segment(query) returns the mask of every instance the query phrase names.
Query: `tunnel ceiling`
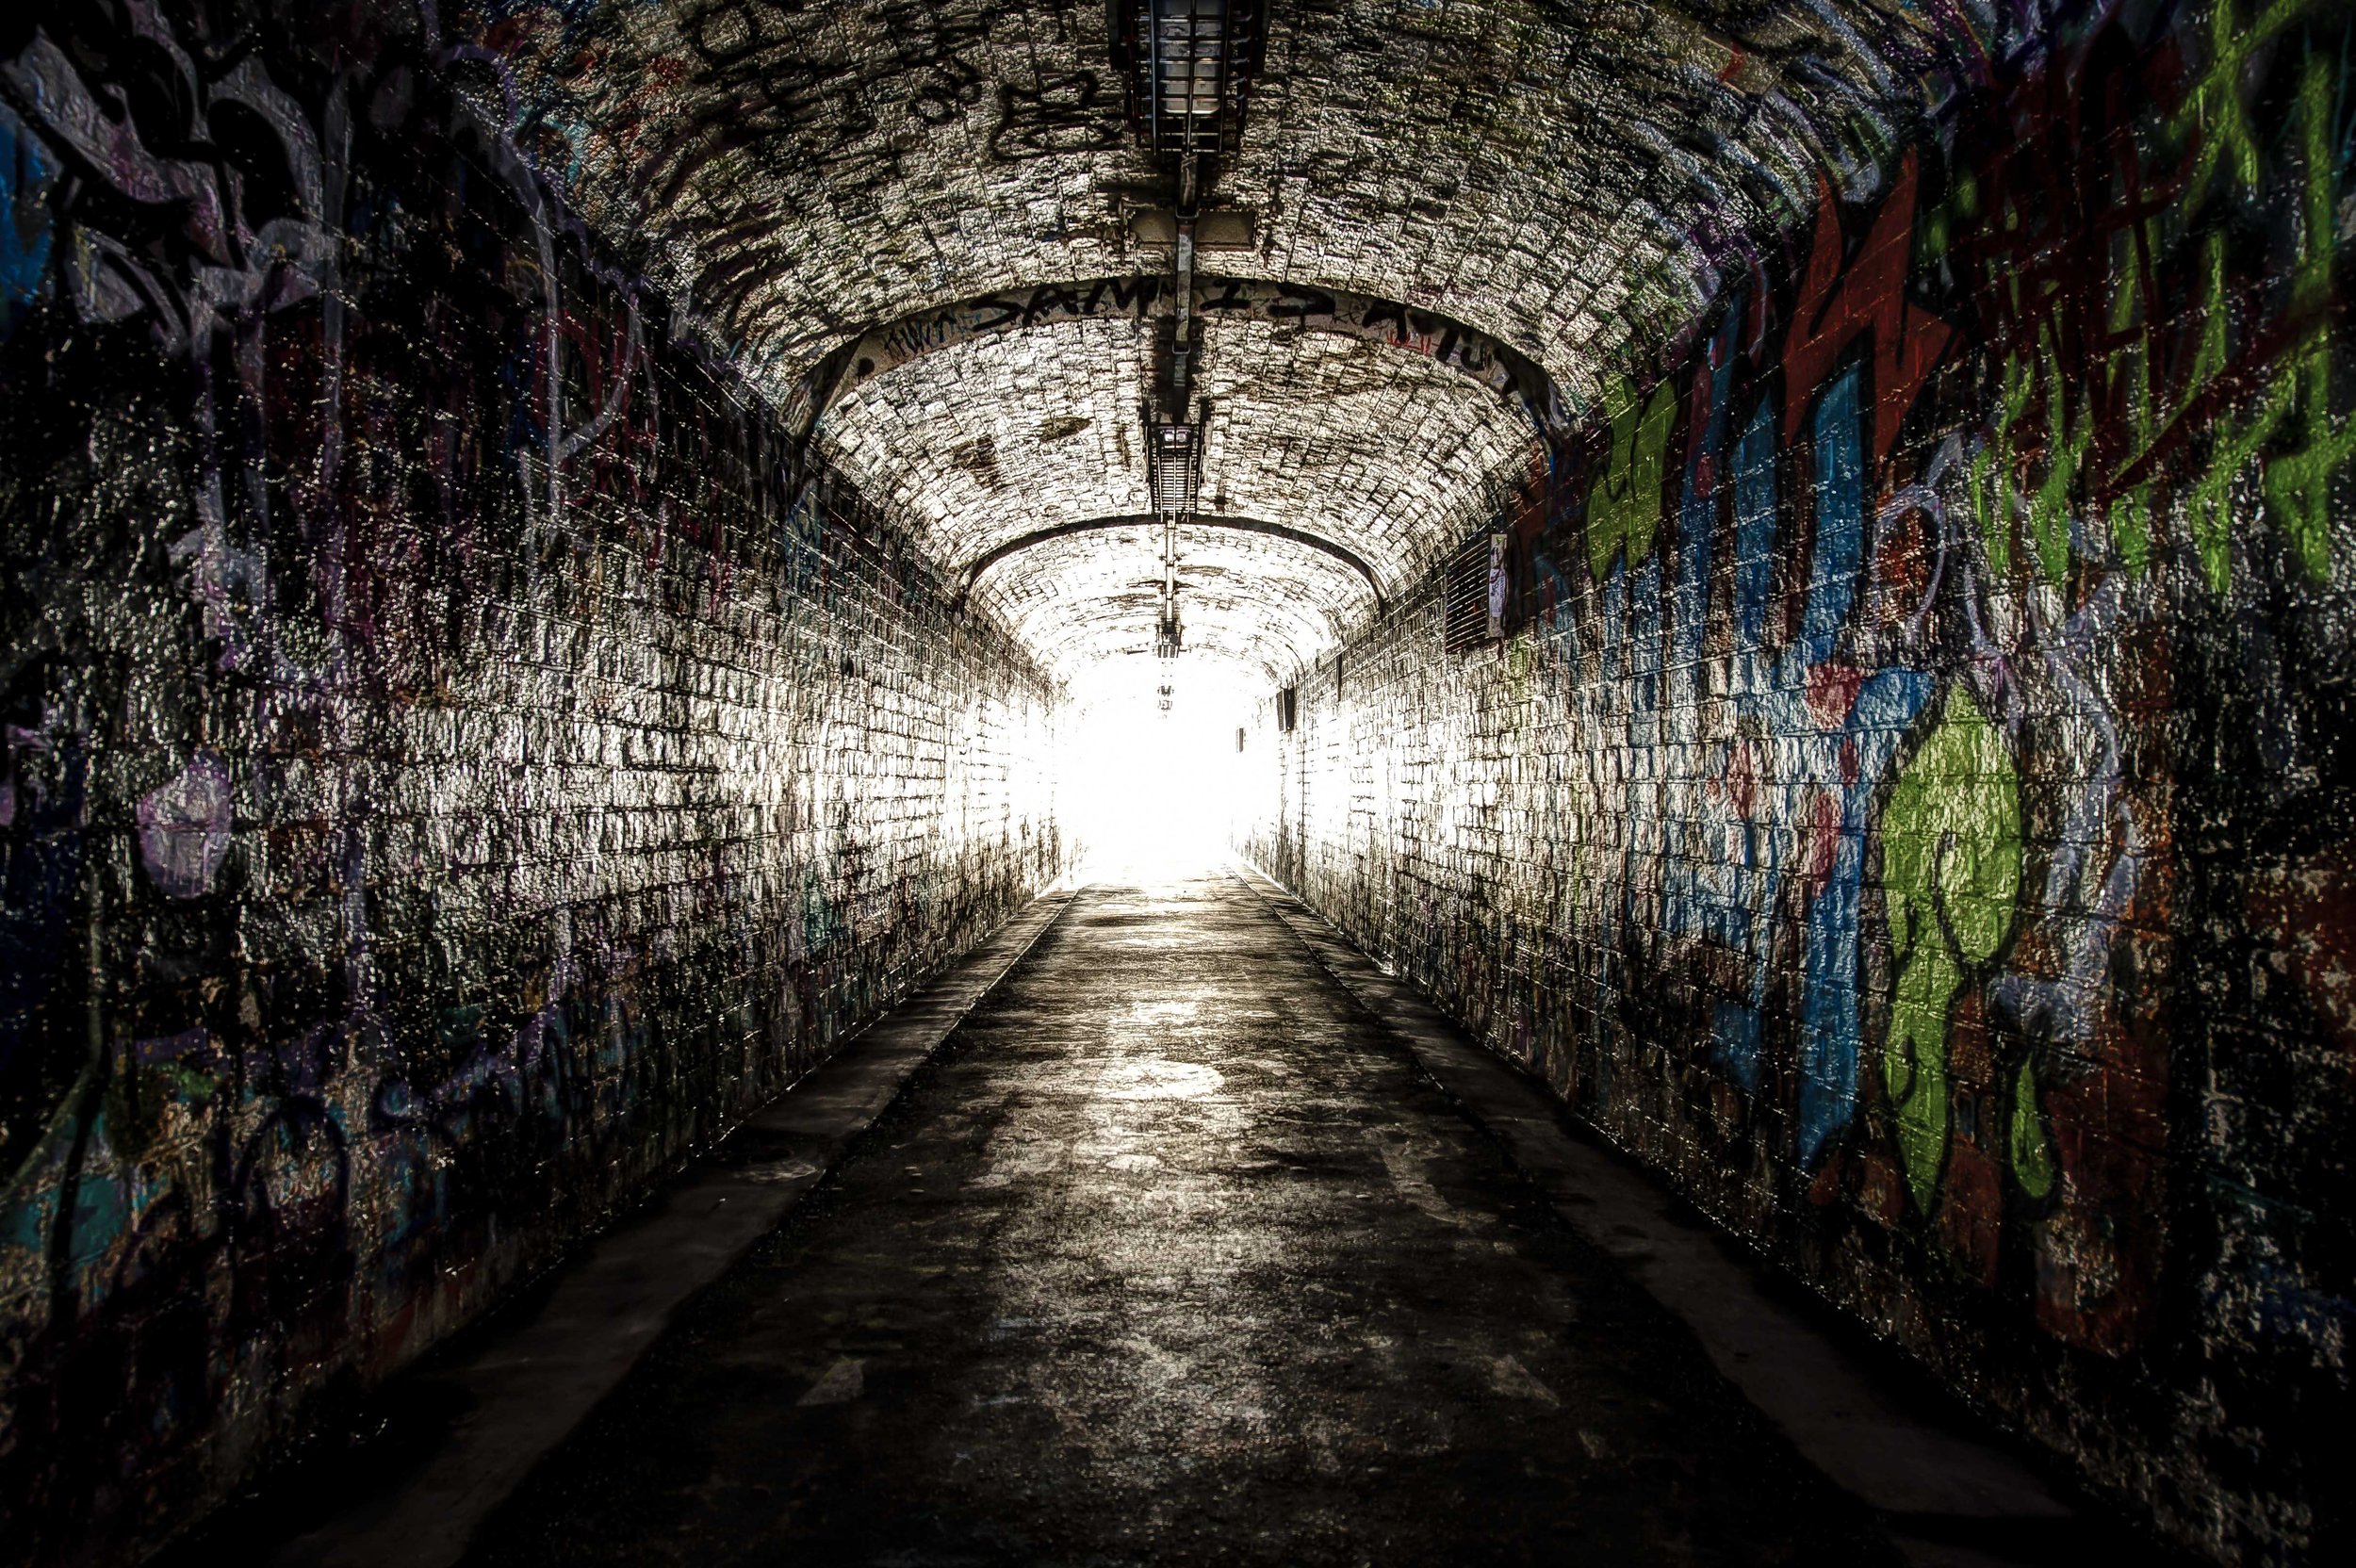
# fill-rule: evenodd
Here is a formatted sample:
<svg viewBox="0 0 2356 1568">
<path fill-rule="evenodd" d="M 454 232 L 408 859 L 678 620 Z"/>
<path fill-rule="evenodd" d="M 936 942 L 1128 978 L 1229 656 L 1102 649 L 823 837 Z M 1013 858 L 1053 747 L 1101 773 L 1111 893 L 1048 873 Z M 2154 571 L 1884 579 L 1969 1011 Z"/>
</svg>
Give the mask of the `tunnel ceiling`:
<svg viewBox="0 0 2356 1568">
<path fill-rule="evenodd" d="M 1213 524 L 1180 528 L 1181 581 L 1190 651 L 1225 656 L 1255 668 L 1272 685 L 1336 640 L 1346 611 L 1368 607 L 1373 590 L 1351 566 L 1311 546 L 1261 532 Z M 1067 669 L 1100 658 L 1151 655 L 1161 567 L 1159 522 L 1142 519 L 1044 540 L 1024 552 L 1018 570 L 1000 567 L 981 574 L 971 592 L 975 604 L 991 610 L 1051 663 Z"/>
<path fill-rule="evenodd" d="M 1819 179 L 1858 196 L 1947 62 L 1922 12 L 1847 0 L 1594 4 L 1582 0 L 1270 0 L 1237 60 L 1252 70 L 1224 86 L 1241 128 L 1203 168 L 1199 204 L 1228 226 L 1195 266 L 1280 300 L 1228 319 L 1206 312 L 1183 414 L 1204 409 L 1199 511 L 1260 518 L 1330 540 L 1395 590 L 1452 544 L 1529 473 L 1541 426 L 1587 407 L 1617 363 L 1683 325 L 1756 234 L 1810 210 Z M 1174 163 L 1149 155 L 1115 31 L 1123 0 L 575 0 L 491 6 L 474 20 L 579 207 L 836 458 L 851 479 L 934 549 L 950 575 L 1036 530 L 1148 511 L 1144 406 L 1168 384 Z M 1254 568 L 1293 575 L 1189 610 L 1189 624 L 1252 662 L 1308 654 L 1368 601 L 1363 581 L 1313 548 L 1276 552 L 1267 540 L 1181 563 L 1181 579 Z M 1062 666 L 1153 637 L 1153 623 L 1095 553 L 1122 547 L 1103 529 L 999 558 L 974 601 L 993 609 L 1055 603 L 1057 636 L 1037 645 Z M 1340 292 L 1354 321 L 1413 309 L 1426 336 L 1444 330 L 1451 359 L 1287 320 L 1283 290 Z M 1039 306 L 1042 285 L 1096 286 Z"/>
<path fill-rule="evenodd" d="M 1384 590 L 1404 586 L 1435 546 L 1477 525 L 1530 468 L 1537 434 L 1527 414 L 1430 360 L 1336 336 L 1215 319 L 1204 328 L 1198 377 L 1212 412 L 1205 433 L 1200 510 L 1291 522 L 1343 545 L 1369 564 Z M 1015 537 L 1056 523 L 1151 510 L 1140 414 L 1154 335 L 1149 324 L 1088 320 L 981 338 L 914 360 L 835 403 L 819 428 L 822 445 L 862 490 L 895 512 L 953 572 Z"/>
</svg>

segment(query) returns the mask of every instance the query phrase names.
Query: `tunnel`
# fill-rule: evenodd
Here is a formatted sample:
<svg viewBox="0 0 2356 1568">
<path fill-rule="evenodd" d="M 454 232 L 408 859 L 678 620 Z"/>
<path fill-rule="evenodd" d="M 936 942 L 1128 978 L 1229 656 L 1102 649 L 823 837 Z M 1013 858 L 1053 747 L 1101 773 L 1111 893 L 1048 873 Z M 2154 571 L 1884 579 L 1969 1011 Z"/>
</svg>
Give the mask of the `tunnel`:
<svg viewBox="0 0 2356 1568">
<path fill-rule="evenodd" d="M 0 37 L 0 1564 L 2325 1563 L 2356 1558 L 2356 12 L 2312 0 L 10 0 Z"/>
</svg>

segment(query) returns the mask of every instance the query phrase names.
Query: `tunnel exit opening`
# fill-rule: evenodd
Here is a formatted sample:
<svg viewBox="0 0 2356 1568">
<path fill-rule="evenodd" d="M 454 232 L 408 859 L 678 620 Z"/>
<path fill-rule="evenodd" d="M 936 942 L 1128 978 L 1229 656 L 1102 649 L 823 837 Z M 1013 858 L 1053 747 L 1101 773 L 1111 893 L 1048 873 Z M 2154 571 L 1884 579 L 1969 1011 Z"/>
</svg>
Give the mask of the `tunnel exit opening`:
<svg viewBox="0 0 2356 1568">
<path fill-rule="evenodd" d="M 1231 679 L 1217 678 L 1219 672 L 1186 662 L 1176 670 L 1159 661 L 1133 679 L 1111 679 L 1076 697 L 1062 775 L 1062 813 L 1078 845 L 1073 874 L 1080 881 L 1169 881 L 1215 872 L 1231 861 L 1237 825 L 1245 813 L 1247 771 L 1258 759 L 1238 743 L 1238 717 L 1250 710 L 1249 684 L 1239 672 Z"/>
</svg>

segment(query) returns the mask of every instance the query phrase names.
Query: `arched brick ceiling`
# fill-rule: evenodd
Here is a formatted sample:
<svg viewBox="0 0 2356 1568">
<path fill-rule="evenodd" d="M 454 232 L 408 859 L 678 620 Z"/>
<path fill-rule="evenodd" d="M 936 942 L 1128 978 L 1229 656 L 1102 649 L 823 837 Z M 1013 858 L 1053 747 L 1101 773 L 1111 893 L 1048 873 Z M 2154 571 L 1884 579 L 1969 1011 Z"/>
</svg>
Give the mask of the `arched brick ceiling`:
<svg viewBox="0 0 2356 1568">
<path fill-rule="evenodd" d="M 1820 176 L 1861 198 L 1922 102 L 1973 74 L 1988 8 L 1860 0 L 1272 0 L 1239 150 L 1217 166 L 1206 204 L 1253 215 L 1254 245 L 1204 257 L 1220 274 L 1356 293 L 1439 313 L 1526 353 L 1576 408 L 1633 349 L 1677 330 L 1766 226 L 1808 212 Z M 825 356 L 875 328 L 999 290 L 1168 272 L 1170 252 L 1133 247 L 1124 215 L 1171 201 L 1170 176 L 1137 149 L 1102 0 L 486 0 L 461 21 L 497 59 L 577 206 L 782 405 Z M 1529 423 L 1448 368 L 1368 345 L 1233 324 L 1211 331 L 1199 393 L 1215 400 L 1203 483 L 1204 510 L 1253 514 L 1344 542 L 1395 586 L 1427 564 L 1527 468 Z M 945 349 L 876 376 L 826 415 L 819 434 L 851 477 L 956 567 L 1007 537 L 1049 523 L 1145 511 L 1137 408 L 1151 379 L 1153 324 L 1104 319 L 1042 326 Z M 1085 556 L 1085 543 L 1011 569 L 1038 571 Z"/>
<path fill-rule="evenodd" d="M 1150 509 L 1140 409 L 1145 394 L 1150 331 L 1132 320 L 1068 322 L 973 341 L 915 360 L 873 382 L 835 405 L 819 427 L 820 445 L 845 476 L 904 526 L 953 574 L 1004 541 L 1041 527 L 1095 517 L 1143 513 Z"/>
<path fill-rule="evenodd" d="M 1366 582 L 1350 566 L 1306 546 L 1261 534 L 1201 526 L 1182 526 L 1178 531 L 1178 572 L 1186 646 L 1196 654 L 1231 657 L 1258 670 L 1271 685 L 1338 639 L 1346 611 L 1365 607 L 1370 596 Z M 991 568 L 974 586 L 971 602 L 998 615 L 1054 668 L 1073 675 L 1100 658 L 1151 654 L 1153 643 L 1162 531 L 1156 523 L 1045 540 Z"/>
<path fill-rule="evenodd" d="M 1353 339 L 1214 318 L 1204 325 L 1200 390 L 1211 402 L 1202 475 L 1203 511 L 1273 519 L 1333 541 L 1366 561 L 1386 591 L 1403 588 L 1432 557 L 1483 519 L 1528 471 L 1537 435 L 1525 412 L 1432 360 Z M 958 344 L 879 376 L 833 406 L 818 428 L 820 443 L 844 474 L 912 532 L 953 574 L 1016 536 L 1067 522 L 1150 510 L 1140 413 L 1152 329 L 1130 320 L 1066 322 Z"/>
<path fill-rule="evenodd" d="M 1242 149 L 1213 195 L 1262 217 L 1259 248 L 1219 256 L 1220 270 L 1362 291 L 1440 309 L 1523 349 L 1574 393 L 1593 390 L 1601 362 L 1633 332 L 1678 326 L 1726 249 L 1760 219 L 1804 213 L 1819 172 L 1862 181 L 1955 45 L 1934 31 L 1934 8 L 1844 0 L 1272 0 Z M 633 236 L 654 274 L 683 286 L 757 368 L 797 370 L 863 326 L 995 290 L 1160 267 L 1125 253 L 1112 220 L 1122 197 L 1165 203 L 1164 182 L 1133 145 L 1100 0 L 492 0 L 479 32 L 512 63 L 522 100 L 564 145 L 553 153 L 591 221 L 613 237 Z"/>
<path fill-rule="evenodd" d="M 1204 510 L 1280 519 L 1347 544 L 1373 565 L 1386 592 L 1399 590 L 1470 529 L 1481 527 L 1530 471 L 1539 436 L 1525 413 L 1429 359 L 1350 339 L 1279 329 L 1262 323 L 1213 321 L 1206 327 L 1202 385 L 1213 411 L 1205 437 L 1202 484 Z"/>
</svg>

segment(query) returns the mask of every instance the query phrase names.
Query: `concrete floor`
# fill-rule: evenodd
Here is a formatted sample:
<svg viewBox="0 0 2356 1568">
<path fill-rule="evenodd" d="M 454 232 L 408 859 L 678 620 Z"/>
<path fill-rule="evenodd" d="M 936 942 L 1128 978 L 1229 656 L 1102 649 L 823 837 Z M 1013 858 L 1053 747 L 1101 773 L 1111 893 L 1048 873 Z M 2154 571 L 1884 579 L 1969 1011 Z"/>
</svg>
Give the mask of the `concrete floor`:
<svg viewBox="0 0 2356 1568">
<path fill-rule="evenodd" d="M 1274 884 L 1247 872 L 1056 890 L 901 1005 L 506 1311 L 387 1385 L 152 1567 L 205 1568 L 230 1555 L 284 1568 L 408 1568 L 581 1562 L 976 1564 L 1905 1562 L 1911 1568 L 2182 1560 L 2041 1478 L 1952 1400 L 1797 1292 L 1567 1119 L 1550 1094 L 1489 1054 Z"/>
<path fill-rule="evenodd" d="M 627 1380 L 476 1532 L 471 1563 L 973 1563 L 1881 1562 L 1896 1558 L 1867 1508 L 1823 1478 L 1713 1368 L 1692 1334 L 1579 1236 L 1254 892 L 1232 877 L 1156 887 L 1086 889 L 811 1199 L 678 1316 Z"/>
</svg>

